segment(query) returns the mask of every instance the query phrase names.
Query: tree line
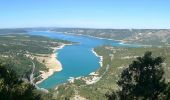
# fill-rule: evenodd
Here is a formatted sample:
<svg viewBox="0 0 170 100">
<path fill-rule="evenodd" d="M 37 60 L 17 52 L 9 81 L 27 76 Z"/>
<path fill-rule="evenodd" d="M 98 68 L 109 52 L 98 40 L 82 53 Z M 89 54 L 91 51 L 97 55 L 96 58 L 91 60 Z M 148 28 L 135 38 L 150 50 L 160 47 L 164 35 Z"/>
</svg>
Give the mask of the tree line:
<svg viewBox="0 0 170 100">
<path fill-rule="evenodd" d="M 111 94 L 107 93 L 106 95 L 108 99 L 109 100 L 169 100 L 170 96 L 170 84 L 166 82 L 165 82 L 163 65 L 165 58 L 163 57 L 154 57 L 152 56 L 152 52 L 146 52 L 143 57 L 139 57 L 134 61 L 125 69 L 123 70 L 119 79 L 117 82 L 118 87 L 119 85 L 119 90 L 115 91 L 114 90 Z"/>
</svg>

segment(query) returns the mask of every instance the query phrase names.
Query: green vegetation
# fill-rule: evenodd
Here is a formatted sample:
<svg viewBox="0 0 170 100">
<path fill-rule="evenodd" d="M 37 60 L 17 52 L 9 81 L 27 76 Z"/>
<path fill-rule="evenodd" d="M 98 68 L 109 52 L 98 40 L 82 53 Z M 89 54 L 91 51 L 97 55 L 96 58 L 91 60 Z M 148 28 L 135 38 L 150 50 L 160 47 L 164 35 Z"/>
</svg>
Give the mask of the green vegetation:
<svg viewBox="0 0 170 100">
<path fill-rule="evenodd" d="M 111 39 L 116 40 L 120 40 L 124 41 L 128 43 L 136 44 L 149 45 L 156 45 L 156 46 L 160 45 L 165 46 L 170 45 L 170 30 L 168 29 L 92 29 L 76 28 L 55 28 L 50 30 L 54 31 L 67 33 L 80 34 L 89 36 L 93 36 L 95 37 Z"/>
<path fill-rule="evenodd" d="M 34 86 L 26 82 L 19 78 L 15 72 L 11 69 L 9 68 L 12 67 L 10 64 L 6 64 L 6 63 L 0 61 L 0 99 L 3 100 L 40 100 L 40 95 L 39 95 L 35 93 L 33 93 L 37 91 Z"/>
<path fill-rule="evenodd" d="M 7 70 L 6 73 L 0 73 L 0 74 L 4 74 L 0 76 L 0 87 L 0 99 L 11 100 L 40 100 L 38 99 L 45 100 L 51 98 L 51 94 L 45 94 L 41 91 L 37 90 L 34 86 L 28 83 L 30 80 L 30 76 L 32 73 L 33 68 L 33 64 L 35 64 L 35 67 L 33 75 L 36 77 L 40 75 L 40 70 L 42 71 L 46 71 L 48 70 L 44 63 L 39 61 L 36 57 L 41 57 L 47 55 L 49 55 L 53 53 L 53 48 L 59 46 L 64 43 L 65 44 L 67 44 L 71 42 L 60 40 L 47 38 L 45 37 L 28 35 L 23 33 L 21 34 L 16 34 L 12 33 L 6 34 L 11 31 L 7 30 L 3 30 L 7 32 L 6 33 L 0 35 L 0 60 L 2 65 L 2 69 L 3 71 Z M 41 77 L 39 77 L 34 79 L 35 82 L 41 79 Z M 5 74 L 6 76 L 2 76 Z M 17 30 L 16 33 L 18 32 Z"/>
<path fill-rule="evenodd" d="M 40 74 L 39 70 L 46 71 L 47 69 L 47 68 L 43 63 L 43 62 L 38 61 L 37 58 L 38 56 L 47 54 L 51 54 L 53 53 L 53 49 L 54 47 L 58 47 L 61 43 L 70 43 L 67 41 L 50 39 L 45 37 L 38 36 L 34 36 L 23 34 L 1 34 L 0 37 L 0 59 L 9 63 L 14 66 L 12 68 L 20 77 L 29 78 L 30 73 L 32 72 L 33 64 L 34 62 L 35 66 L 34 77 L 36 77 Z"/>
<path fill-rule="evenodd" d="M 27 32 L 26 29 L 20 28 L 16 28 L 12 29 L 0 29 L 0 35 L 3 34 L 12 34 L 19 33 L 23 33 Z"/>
<path fill-rule="evenodd" d="M 146 52 L 143 57 L 137 57 L 137 60 L 133 61 L 132 64 L 129 65 L 128 68 L 124 69 L 121 74 L 120 78 L 117 83 L 120 88 L 121 86 L 120 90 L 117 91 L 118 96 L 117 99 L 119 98 L 121 100 L 135 100 L 133 99 L 140 100 L 157 100 L 168 99 L 167 95 L 166 94 L 169 94 L 170 91 L 169 91 L 165 94 L 165 91 L 168 85 L 165 83 L 164 72 L 162 65 L 164 61 L 164 58 L 160 57 L 152 57 L 152 53 L 150 52 Z M 109 96 L 109 100 L 113 100 L 113 98 L 116 99 L 116 97 L 115 93 Z"/>
<path fill-rule="evenodd" d="M 18 86 L 17 88 L 12 86 L 9 87 L 14 90 L 19 94 L 14 94 L 12 90 L 10 90 L 11 92 L 12 97 L 9 98 L 14 98 L 14 96 L 12 95 L 18 95 L 15 98 L 20 97 L 21 99 L 20 95 L 25 99 L 24 97 L 25 97 L 29 98 L 29 95 L 25 95 L 24 92 L 22 92 L 22 95 L 20 91 L 25 91 L 29 92 L 31 96 L 29 100 L 33 100 L 36 98 L 44 100 L 48 99 L 51 100 L 51 99 L 62 100 L 73 99 L 74 97 L 81 98 L 85 98 L 91 100 L 107 100 L 108 98 L 106 94 L 109 94 L 115 91 L 121 90 L 117 84 L 118 80 L 120 80 L 121 74 L 119 74 L 129 66 L 129 65 L 134 67 L 132 63 L 136 58 L 141 56 L 147 51 L 152 51 L 153 53 L 153 57 L 161 56 L 165 57 L 165 61 L 164 63 L 160 60 L 159 59 L 155 58 L 152 60 L 156 60 L 156 59 L 160 61 L 160 63 L 156 61 L 158 65 L 162 62 L 163 66 L 161 67 L 164 68 L 165 74 L 164 76 L 166 80 L 165 83 L 169 83 L 170 76 L 168 72 L 170 71 L 168 65 L 169 67 L 170 57 L 169 59 L 170 54 L 169 47 L 159 48 L 148 47 L 146 48 L 126 48 L 107 46 L 101 46 L 103 47 L 99 47 L 95 48 L 95 50 L 99 55 L 103 56 L 103 66 L 97 71 L 98 77 L 102 76 L 100 80 L 93 84 L 86 84 L 85 79 L 84 81 L 85 76 L 79 79 L 75 79 L 74 83 L 69 82 L 65 84 L 60 85 L 57 90 L 50 90 L 50 93 L 44 95 L 41 91 L 35 90 L 35 88 L 30 85 L 26 84 L 28 83 L 20 79 L 23 83 Z M 164 94 L 169 92 L 169 84 L 167 87 L 161 95 L 161 97 L 167 98 L 168 94 Z M 5 65 L 7 69 L 13 68 L 13 65 L 16 65 L 14 64 L 9 64 L 10 60 L 9 60 L 6 65 Z M 116 93 L 112 95 L 113 98 L 118 97 Z M 94 76 L 90 75 L 92 76 L 88 76 L 88 78 L 92 78 Z M 27 90 L 28 86 L 30 90 L 28 91 Z M 15 78 L 15 75 L 11 75 L 14 76 Z M 9 77 L 11 76 L 6 76 Z M 0 85 L 3 86 L 5 85 Z M 25 88 L 20 88 L 23 87 Z M 141 97 L 142 93 L 140 96 Z"/>
<path fill-rule="evenodd" d="M 123 39 L 127 37 L 131 36 L 131 31 L 130 33 L 129 29 L 94 29 L 78 28 L 56 28 L 58 29 L 53 29 L 53 31 L 62 32 L 68 33 L 72 33 L 86 35 L 98 37 L 103 38 L 107 38 L 119 40 Z"/>
<path fill-rule="evenodd" d="M 117 82 L 119 79 L 121 74 L 120 73 L 130 65 L 137 57 L 141 57 L 146 51 L 150 51 L 153 52 L 153 57 L 161 56 L 165 57 L 165 61 L 163 64 L 163 66 L 165 74 L 164 76 L 166 80 L 166 83 L 168 83 L 170 79 L 170 73 L 169 75 L 170 69 L 169 70 L 170 62 L 170 48 L 168 47 L 156 48 L 158 47 L 151 47 L 131 48 L 116 47 L 108 46 L 102 46 L 94 49 L 99 55 L 103 56 L 103 66 L 95 73 L 99 74 L 98 77 L 102 76 L 102 78 L 100 80 L 93 84 L 86 84 L 84 77 L 83 77 L 79 79 L 75 79 L 74 83 L 69 83 L 69 82 L 66 84 L 58 86 L 58 89 L 53 91 L 52 90 L 53 98 L 54 99 L 59 99 L 72 98 L 76 96 L 78 96 L 91 100 L 105 100 L 109 99 L 104 95 L 107 94 L 112 93 L 112 91 L 116 91 L 119 90 L 117 83 Z M 93 78 L 93 76 L 89 76 L 88 78 Z M 108 70 L 106 70 L 108 66 L 109 66 Z"/>
<path fill-rule="evenodd" d="M 163 47 L 148 47 L 130 48 L 120 47 L 104 46 L 98 47 L 94 49 L 97 54 L 103 56 L 103 65 L 100 69 L 95 72 L 96 75 L 91 75 L 82 77 L 74 80 L 74 82 L 69 82 L 65 84 L 58 86 L 56 90 L 52 89 L 49 94 L 45 94 L 40 91 L 36 90 L 34 86 L 33 86 L 28 83 L 33 67 L 33 62 L 35 65 L 34 77 L 38 77 L 33 81 L 37 81 L 40 79 L 39 75 L 41 70 L 46 71 L 48 70 L 44 64 L 45 58 L 41 61 L 37 58 L 51 54 L 53 51 L 53 47 L 57 47 L 62 43 L 69 43 L 68 41 L 56 40 L 43 37 L 39 36 L 34 36 L 23 34 L 25 32 L 25 29 L 21 29 L 9 30 L 4 29 L 0 35 L 0 61 L 4 63 L 0 63 L 0 98 L 10 99 L 18 99 L 29 100 L 40 99 L 45 100 L 49 99 L 62 100 L 67 100 L 77 98 L 82 98 L 92 100 L 107 100 L 109 95 L 107 95 L 113 93 L 110 98 L 113 99 L 121 96 L 118 94 L 124 94 L 121 97 L 132 99 L 136 98 L 145 99 L 156 99 L 162 97 L 165 99 L 169 96 L 170 85 L 168 85 L 170 81 L 170 47 L 168 47 L 170 42 L 169 30 L 150 30 L 148 29 L 144 30 L 140 30 L 132 29 L 134 30 L 122 29 L 70 29 L 51 29 L 54 31 L 87 35 L 104 38 L 128 41 L 126 42 L 131 43 L 153 45 L 160 45 Z M 158 65 L 161 64 L 159 71 L 160 77 L 156 75 L 155 78 L 160 79 L 165 78 L 165 80 L 153 82 L 154 86 L 157 85 L 161 87 L 159 82 L 166 83 L 166 88 L 163 87 L 163 91 L 153 87 L 153 89 L 148 88 L 147 85 L 138 84 L 141 88 L 143 85 L 143 90 L 135 87 L 137 82 L 133 84 L 134 81 L 138 74 L 130 75 L 126 74 L 126 70 L 131 71 L 137 66 L 135 65 L 146 64 L 140 62 L 140 59 L 146 60 L 141 57 L 146 51 L 150 51 L 154 54 L 152 56 L 148 54 L 147 56 L 151 57 L 148 63 L 152 64 L 152 61 L 155 61 Z M 148 83 L 150 74 L 154 74 L 151 72 L 145 75 L 142 74 L 146 71 L 139 75 L 144 77 L 144 83 Z M 130 87 L 127 86 L 130 84 L 126 84 L 126 75 L 132 78 L 127 78 L 128 82 L 131 82 Z M 165 61 L 157 59 L 158 56 L 162 56 L 165 57 Z M 137 94 L 132 94 L 131 92 L 137 91 L 137 89 L 141 91 Z M 156 94 L 151 90 L 157 90 Z M 15 33 L 23 33 L 21 34 L 13 34 Z M 89 85 L 88 81 L 92 82 Z M 1 96 L 5 94 L 4 98 Z M 129 80 L 128 79 L 133 79 L 133 81 Z M 10 96 L 6 97 L 6 94 Z M 157 97 L 153 97 L 156 95 Z"/>
</svg>

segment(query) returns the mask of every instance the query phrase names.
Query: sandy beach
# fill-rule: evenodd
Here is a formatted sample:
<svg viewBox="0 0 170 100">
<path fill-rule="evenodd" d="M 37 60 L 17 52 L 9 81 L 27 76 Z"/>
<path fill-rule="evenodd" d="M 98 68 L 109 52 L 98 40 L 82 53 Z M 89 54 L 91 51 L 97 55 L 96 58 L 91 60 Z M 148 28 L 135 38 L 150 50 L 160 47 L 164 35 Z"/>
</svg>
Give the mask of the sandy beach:
<svg viewBox="0 0 170 100">
<path fill-rule="evenodd" d="M 94 49 L 93 47 L 92 51 L 96 56 L 100 58 L 100 59 L 99 63 L 101 68 L 103 65 L 103 56 L 99 56 L 94 50 Z"/>
<path fill-rule="evenodd" d="M 62 45 L 58 47 L 52 48 L 53 49 L 53 53 L 50 55 L 48 56 L 50 57 L 44 57 L 40 58 L 39 56 L 39 60 L 43 61 L 42 60 L 42 59 L 45 60 L 45 64 L 48 69 L 48 71 L 47 72 L 43 71 L 39 71 L 41 72 L 41 75 L 39 77 L 43 78 L 39 81 L 35 83 L 38 84 L 45 80 L 46 79 L 50 76 L 55 72 L 61 71 L 62 69 L 62 64 L 57 60 L 57 56 L 56 51 L 63 48 L 65 45 L 66 44 L 62 44 Z"/>
</svg>

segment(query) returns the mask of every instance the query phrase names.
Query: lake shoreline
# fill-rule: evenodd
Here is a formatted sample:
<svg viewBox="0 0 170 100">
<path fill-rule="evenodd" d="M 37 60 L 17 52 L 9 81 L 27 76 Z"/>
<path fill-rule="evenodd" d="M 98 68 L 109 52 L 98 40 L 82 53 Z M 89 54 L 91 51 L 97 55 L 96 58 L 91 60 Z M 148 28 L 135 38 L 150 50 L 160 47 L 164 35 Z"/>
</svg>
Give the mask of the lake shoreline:
<svg viewBox="0 0 170 100">
<path fill-rule="evenodd" d="M 53 52 L 50 57 L 50 59 L 48 59 L 46 67 L 48 68 L 48 71 L 47 72 L 43 71 L 40 71 L 41 73 L 40 77 L 43 78 L 35 83 L 38 84 L 39 84 L 45 80 L 56 72 L 58 72 L 62 70 L 62 65 L 58 59 L 57 58 L 57 51 L 63 48 L 64 48 L 64 46 L 68 45 L 66 44 L 62 44 L 58 47 L 53 48 Z"/>
<path fill-rule="evenodd" d="M 103 65 L 103 56 L 98 55 L 97 52 L 94 51 L 94 48 L 92 48 L 91 52 L 92 50 L 92 52 L 95 56 L 100 58 L 100 59 L 99 63 L 101 68 Z"/>
<path fill-rule="evenodd" d="M 94 36 L 81 34 L 71 33 L 64 32 L 50 31 L 50 30 L 46 32 L 54 32 L 61 33 L 74 35 L 81 36 L 92 37 L 93 38 L 100 39 L 104 40 L 102 39 L 107 40 L 108 40 L 120 42 L 120 44 L 123 44 L 128 42 L 124 40 L 118 40 L 106 38 L 103 38 Z"/>
<path fill-rule="evenodd" d="M 47 32 L 55 32 L 64 34 L 68 34 L 80 36 L 84 36 L 94 38 L 103 40 L 107 40 L 119 42 L 119 44 L 124 45 L 132 45 L 141 46 L 148 47 L 152 47 L 152 45 L 138 44 L 132 44 L 134 43 L 130 44 L 129 43 L 129 42 L 125 40 L 117 40 L 113 39 L 105 38 L 94 36 L 81 34 L 72 33 L 64 32 L 50 31 L 50 30 Z"/>
<path fill-rule="evenodd" d="M 79 43 L 79 45 L 77 46 L 72 46 L 74 47 L 68 46 L 68 47 L 61 50 L 62 52 L 59 51 L 59 58 L 64 57 L 68 57 L 69 59 L 62 58 L 61 60 L 65 66 L 63 67 L 66 68 L 62 71 L 52 75 L 43 82 L 41 84 L 37 84 L 41 87 L 46 88 L 52 88 L 64 83 L 71 82 L 75 82 L 72 80 L 86 77 L 83 79 L 85 79 L 87 84 L 91 84 L 95 83 L 100 79 L 99 75 L 98 70 L 103 67 L 103 57 L 96 53 L 95 48 L 98 46 L 105 45 L 105 43 L 108 43 L 109 45 L 118 46 L 125 46 L 120 44 L 122 42 L 116 42 L 115 40 L 101 39 L 94 37 L 87 36 L 85 35 L 79 36 L 76 34 L 69 34 L 61 32 L 52 31 L 44 31 L 49 33 L 45 33 L 41 32 L 37 34 L 40 35 L 48 34 L 48 36 L 46 37 L 57 39 L 61 39 L 77 43 Z M 79 68 L 79 66 L 81 67 L 82 71 L 78 72 L 76 70 L 72 71 L 73 68 Z M 82 60 L 84 59 L 93 60 L 94 62 L 88 64 L 88 61 L 86 60 L 87 61 Z M 76 64 L 72 64 L 72 59 L 74 59 Z M 60 74 L 61 76 L 62 74 L 63 78 L 61 81 L 60 77 L 61 78 Z M 90 69 L 86 70 L 87 68 L 86 66 L 90 66 L 88 67 Z M 86 57 L 86 53 L 91 53 L 89 54 Z M 50 83 L 50 85 L 47 85 L 47 83 Z M 92 42 L 94 44 L 89 44 Z M 81 54 L 82 54 L 82 56 L 78 56 Z M 130 46 L 132 45 L 128 45 L 126 46 Z M 84 47 L 85 49 L 85 50 L 83 49 Z M 75 72 L 75 73 L 72 72 L 76 71 Z M 83 75 L 81 74 L 82 72 L 83 74 Z M 62 81 L 63 81 L 64 82 L 59 82 Z M 62 61 L 65 60 L 67 61 Z M 79 62 L 80 59 L 80 64 Z M 35 32 L 34 34 L 36 34 Z M 57 79 L 58 77 L 58 81 Z M 67 53 L 68 52 L 70 53 Z M 54 75 L 56 76 L 53 76 Z"/>
<path fill-rule="evenodd" d="M 68 82 L 70 83 L 74 83 L 75 80 L 79 79 L 83 79 L 86 83 L 88 85 L 93 84 L 99 81 L 100 79 L 99 75 L 98 77 L 99 74 L 97 74 L 97 71 L 93 71 L 95 72 L 91 72 L 88 76 L 84 77 L 86 76 L 73 77 L 69 77 Z M 100 69 L 101 66 L 102 68 L 103 64 L 103 56 L 98 55 L 97 52 L 94 51 L 94 48 L 91 49 L 93 50 L 91 50 L 94 55 L 100 59 L 99 62 L 100 67 L 98 68 Z M 87 80 L 89 79 L 86 79 L 90 77 L 94 77 L 90 80 Z M 55 89 L 56 91 L 58 88 L 58 86 L 56 86 Z M 64 84 L 65 84 L 65 83 L 64 82 Z"/>
</svg>

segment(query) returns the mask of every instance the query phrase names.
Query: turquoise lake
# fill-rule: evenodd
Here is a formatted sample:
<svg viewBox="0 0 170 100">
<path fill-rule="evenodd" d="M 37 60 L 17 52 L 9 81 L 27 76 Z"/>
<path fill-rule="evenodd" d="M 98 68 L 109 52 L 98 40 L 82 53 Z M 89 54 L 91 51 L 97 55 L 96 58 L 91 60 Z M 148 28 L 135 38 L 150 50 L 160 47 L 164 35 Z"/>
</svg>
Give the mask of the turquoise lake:
<svg viewBox="0 0 170 100">
<path fill-rule="evenodd" d="M 58 50 L 56 54 L 57 54 L 57 59 L 61 62 L 63 70 L 59 72 L 56 72 L 51 76 L 38 85 L 39 87 L 48 89 L 53 88 L 54 88 L 58 85 L 64 83 L 66 83 L 70 77 L 73 77 L 88 76 L 90 73 L 98 70 L 100 66 L 99 62 L 100 58 L 95 56 L 92 52 L 91 50 L 96 47 L 98 46 L 105 45 L 119 46 L 124 47 L 137 47 L 137 45 L 123 44 L 119 43 L 121 42 L 111 40 L 94 38 L 92 37 L 79 35 L 67 34 L 56 32 L 37 31 L 32 31 L 34 32 L 28 32 L 28 34 L 32 35 L 36 35 L 43 36 L 55 39 L 67 40 L 73 42 L 77 42 L 80 44 L 75 44 L 66 46 L 62 49 Z"/>
</svg>

